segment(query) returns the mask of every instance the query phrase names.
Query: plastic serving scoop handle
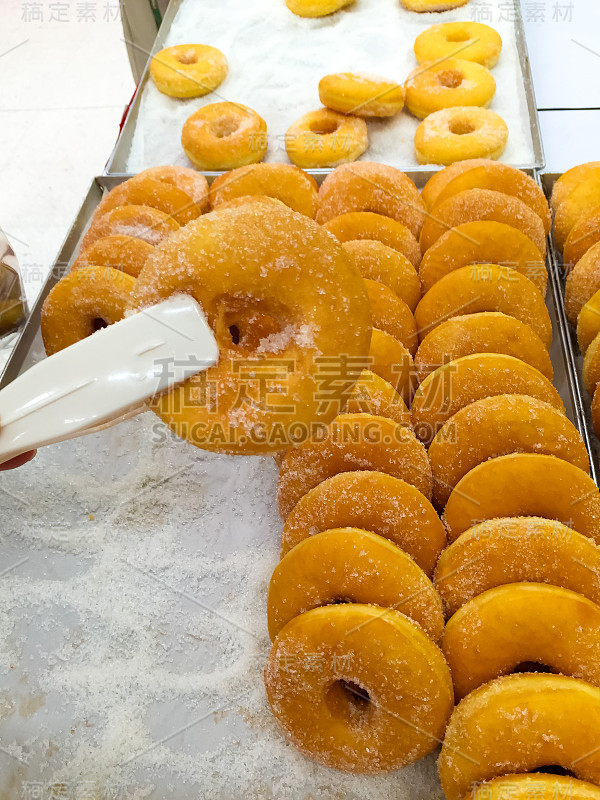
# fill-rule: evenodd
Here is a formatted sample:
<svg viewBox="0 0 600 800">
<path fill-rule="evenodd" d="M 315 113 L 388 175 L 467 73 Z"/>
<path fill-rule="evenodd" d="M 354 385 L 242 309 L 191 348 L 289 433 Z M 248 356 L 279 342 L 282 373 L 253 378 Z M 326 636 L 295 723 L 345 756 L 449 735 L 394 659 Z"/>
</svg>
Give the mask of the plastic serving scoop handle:
<svg viewBox="0 0 600 800">
<path fill-rule="evenodd" d="M 92 432 L 141 411 L 145 400 L 216 364 L 219 355 L 217 344 L 198 303 L 192 297 L 180 295 L 144 309 L 41 361 L 0 391 L 0 463 L 29 450 Z"/>
</svg>

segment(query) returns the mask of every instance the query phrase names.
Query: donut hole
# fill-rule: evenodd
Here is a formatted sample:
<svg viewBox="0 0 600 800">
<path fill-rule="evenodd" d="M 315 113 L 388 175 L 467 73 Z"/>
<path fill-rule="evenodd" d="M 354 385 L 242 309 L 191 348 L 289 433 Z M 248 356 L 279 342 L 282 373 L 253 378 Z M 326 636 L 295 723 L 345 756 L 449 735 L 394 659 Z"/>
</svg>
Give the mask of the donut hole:
<svg viewBox="0 0 600 800">
<path fill-rule="evenodd" d="M 560 765 L 547 765 L 531 770 L 534 773 L 548 774 L 553 775 L 569 777 L 573 778 L 577 778 L 574 772 Z"/>
<path fill-rule="evenodd" d="M 470 122 L 466 120 L 460 118 L 451 120 L 449 124 L 449 129 L 450 133 L 458 136 L 467 135 L 473 133 L 476 129 L 474 125 Z"/>
<path fill-rule="evenodd" d="M 460 43 L 471 40 L 471 36 L 467 32 L 463 30 L 458 30 L 451 32 L 446 33 L 446 41 L 450 43 Z"/>
<path fill-rule="evenodd" d="M 315 120 L 310 123 L 310 131 L 317 135 L 329 135 L 334 133 L 339 129 L 340 125 L 338 121 L 331 119 L 323 119 L 321 120 Z"/>
<path fill-rule="evenodd" d="M 231 116 L 224 116 L 210 122 L 209 127 L 211 134 L 217 138 L 225 138 L 233 134 L 239 127 L 239 120 Z"/>
<path fill-rule="evenodd" d="M 522 662 L 513 669 L 513 674 L 524 673 L 534 673 L 557 674 L 556 670 L 543 663 L 533 662 Z"/>
<path fill-rule="evenodd" d="M 229 332 L 231 335 L 232 342 L 234 345 L 238 345 L 240 341 L 240 333 L 238 325 L 229 325 Z"/>
<path fill-rule="evenodd" d="M 329 604 L 332 605 L 346 604 L 350 604 L 356 602 L 352 598 L 343 596 L 337 596 L 332 599 Z"/>
<path fill-rule="evenodd" d="M 349 725 L 364 725 L 373 712 L 373 706 L 369 693 L 366 688 L 355 682 L 344 679 L 337 679 L 328 689 L 325 696 L 325 701 L 331 715 Z"/>
<path fill-rule="evenodd" d="M 96 332 L 100 330 L 108 327 L 108 323 L 102 318 L 98 317 L 91 320 L 92 332 Z"/>
<path fill-rule="evenodd" d="M 457 88 L 462 84 L 464 77 L 463 73 L 458 70 L 443 70 L 437 74 L 438 81 L 442 87 L 453 89 Z"/>
<path fill-rule="evenodd" d="M 193 50 L 187 50 L 178 53 L 176 57 L 178 62 L 184 65 L 189 65 L 194 64 L 198 62 L 198 58 L 197 53 Z"/>
<path fill-rule="evenodd" d="M 215 332 L 218 340 L 221 345 L 235 349 L 239 353 L 249 355 L 255 351 L 264 352 L 276 352 L 282 349 L 284 325 L 260 301 L 229 299 L 224 300 L 224 306 L 218 311 L 215 326 Z"/>
</svg>

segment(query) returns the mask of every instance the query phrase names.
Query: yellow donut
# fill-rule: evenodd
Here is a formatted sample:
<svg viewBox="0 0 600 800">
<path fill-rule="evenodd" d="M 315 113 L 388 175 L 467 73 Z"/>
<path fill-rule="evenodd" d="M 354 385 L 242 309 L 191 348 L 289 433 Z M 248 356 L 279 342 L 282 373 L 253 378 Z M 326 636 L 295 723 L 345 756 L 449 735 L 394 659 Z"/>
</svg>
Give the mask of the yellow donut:
<svg viewBox="0 0 600 800">
<path fill-rule="evenodd" d="M 145 205 L 123 205 L 100 214 L 96 213 L 81 243 L 81 251 L 85 250 L 98 240 L 110 236 L 130 236 L 144 241 L 151 245 L 156 246 L 166 237 L 180 228 L 179 223 L 170 215 L 159 210 Z"/>
<path fill-rule="evenodd" d="M 498 159 L 504 152 L 508 138 L 508 126 L 500 115 L 488 109 L 475 106 L 448 108 L 432 113 L 420 123 L 415 134 L 415 153 L 419 164 L 437 164 L 446 165 L 466 159 L 479 158 Z"/>
<path fill-rule="evenodd" d="M 415 389 L 416 377 L 413 359 L 409 351 L 396 339 L 386 332 L 373 327 L 369 355 L 369 369 L 392 385 L 401 396 L 405 403 L 409 404 L 412 398 Z"/>
<path fill-rule="evenodd" d="M 577 592 L 596 604 L 600 604 L 600 585 L 598 578 L 600 563 L 600 548 L 589 538 L 555 521 L 532 517 L 491 519 L 476 525 L 465 532 L 442 553 L 436 567 L 434 584 L 441 596 L 448 615 L 452 615 L 469 600 L 494 587 L 523 581 L 552 584 Z"/>
<path fill-rule="evenodd" d="M 600 800 L 600 788 L 589 783 L 576 780 L 569 777 L 550 774 L 525 774 L 505 776 L 481 784 L 475 788 L 465 798 L 465 800 L 518 800 L 573 800 Z"/>
<path fill-rule="evenodd" d="M 557 456 L 589 472 L 589 457 L 581 435 L 564 413 L 546 403 L 525 395 L 503 394 L 478 400 L 463 408 L 450 418 L 438 432 L 430 445 L 429 454 L 434 481 L 433 488 L 434 505 L 439 508 L 444 507 L 457 483 L 473 468 L 488 459 L 519 452 L 535 452 Z"/>
<path fill-rule="evenodd" d="M 364 278 L 379 282 L 390 288 L 400 299 L 404 301 L 413 313 L 421 297 L 419 274 L 407 258 L 397 251 L 376 240 L 351 240 L 344 243 L 344 247 L 351 256 Z"/>
<path fill-rule="evenodd" d="M 430 12 L 437 12 L 449 10 L 463 6 L 469 1 L 467 0 L 401 0 L 402 5 L 408 10 L 421 13 Z"/>
<path fill-rule="evenodd" d="M 154 252 L 154 247 L 142 239 L 121 235 L 110 235 L 98 239 L 85 249 L 81 251 L 72 267 L 72 271 L 88 266 L 108 266 L 122 271 L 134 277 L 138 276 L 146 260 Z"/>
<path fill-rule="evenodd" d="M 195 44 L 185 44 L 165 48 L 158 52 L 150 61 L 150 74 L 159 91 L 169 96 L 179 98 L 190 98 L 203 96 L 215 90 L 224 80 L 228 73 L 228 65 L 224 54 L 216 48 L 207 45 Z"/>
<path fill-rule="evenodd" d="M 469 528 L 481 521 L 502 517 L 539 517 L 558 521 L 583 535 L 594 539 L 600 543 L 600 494 L 594 482 L 585 471 L 564 460 L 554 456 L 535 453 L 518 453 L 495 458 L 480 464 L 467 473 L 457 484 L 446 505 L 443 520 L 451 542 Z M 545 479 L 540 483 L 540 475 Z"/>
<path fill-rule="evenodd" d="M 390 117 L 400 112 L 404 105 L 404 88 L 395 82 L 376 76 L 359 73 L 335 73 L 323 77 L 319 83 L 319 97 L 324 106 L 338 112 L 367 118 L 372 117 Z"/>
<path fill-rule="evenodd" d="M 520 674 L 500 678 L 478 689 L 463 700 L 455 710 L 448 724 L 438 764 L 442 788 L 448 800 L 461 800 L 475 784 L 502 775 L 525 772 L 548 766 L 558 766 L 572 771 L 577 778 L 600 785 L 600 748 L 595 746 L 600 739 L 600 689 L 575 678 L 553 675 Z"/>
<path fill-rule="evenodd" d="M 431 575 L 438 558 L 446 544 L 444 529 L 432 505 L 418 489 L 403 480 L 379 471 L 363 470 L 339 473 L 319 483 L 302 497 L 286 518 L 281 541 L 281 553 L 282 557 L 300 542 L 316 533 L 335 528 L 355 527 L 370 531 L 388 539 L 410 555 L 415 562 L 427 575 Z"/>
<path fill-rule="evenodd" d="M 587 216 L 600 207 L 600 170 L 595 170 L 572 190 L 556 209 L 554 223 L 554 237 L 561 250 L 564 246 L 569 234 L 578 221 Z"/>
<path fill-rule="evenodd" d="M 401 549 L 387 539 L 365 530 L 354 528 L 338 528 L 319 533 L 303 540 L 285 555 L 273 572 L 268 591 L 267 608 L 269 634 L 272 640 L 291 619 L 313 608 L 340 603 L 362 603 L 397 610 L 417 623 L 431 639 L 438 642 L 445 627 L 441 601 L 431 582 L 417 564 Z"/>
<path fill-rule="evenodd" d="M 182 130 L 181 142 L 186 155 L 195 167 L 200 170 L 225 170 L 237 168 L 261 161 L 265 154 L 268 146 L 267 128 L 265 121 L 255 111 L 239 103 L 227 102 L 220 102 L 201 107 L 186 120 Z"/>
<path fill-rule="evenodd" d="M 600 392 L 596 386 L 593 396 L 591 411 L 592 419 L 593 426 L 597 436 L 600 438 Z"/>
<path fill-rule="evenodd" d="M 344 115 L 326 108 L 304 114 L 290 126 L 285 135 L 285 145 L 288 156 L 293 163 L 302 168 L 334 167 L 358 159 L 368 148 L 368 133 L 365 121 L 358 116 Z"/>
<path fill-rule="evenodd" d="M 579 347 L 584 355 L 592 342 L 600 331 L 600 289 L 588 301 L 581 310 L 578 317 L 577 326 L 577 335 Z"/>
<path fill-rule="evenodd" d="M 596 388 L 600 382 L 600 335 L 597 335 L 592 341 L 588 347 L 585 354 L 582 370 L 582 374 L 583 382 L 587 392 L 591 396 L 595 395 Z"/>
<path fill-rule="evenodd" d="M 565 310 L 568 318 L 572 325 L 576 326 L 579 314 L 584 306 L 600 288 L 600 242 L 588 250 L 577 263 L 573 269 L 567 276 L 565 290 Z"/>
<path fill-rule="evenodd" d="M 552 209 L 556 211 L 559 206 L 577 186 L 596 173 L 600 174 L 600 161 L 586 163 L 573 167 L 558 178 L 553 187 L 550 204 Z"/>
<path fill-rule="evenodd" d="M 552 672 L 579 678 L 600 687 L 600 607 L 583 596 L 568 589 L 540 583 L 513 583 L 490 589 L 469 601 L 451 617 L 446 626 L 441 646 L 451 671 L 457 700 L 461 699 L 481 685 L 501 676 L 512 673 L 523 664 L 543 665 Z"/>
<path fill-rule="evenodd" d="M 377 241 L 399 252 L 407 258 L 415 268 L 418 268 L 421 258 L 421 252 L 419 244 L 412 232 L 404 225 L 396 220 L 381 214 L 365 211 L 344 213 L 331 219 L 324 223 L 324 227 L 332 233 L 342 242 L 357 240 Z"/>
<path fill-rule="evenodd" d="M 464 407 L 477 400 L 506 393 L 507 389 L 518 394 L 530 396 L 550 404 L 565 414 L 565 409 L 559 394 L 551 382 L 532 366 L 519 359 L 505 354 L 477 353 L 452 361 L 429 374 L 419 386 L 414 396 L 411 407 L 412 424 L 418 438 L 427 446 L 447 420 Z"/>
<path fill-rule="evenodd" d="M 473 61 L 491 69 L 498 61 L 502 47 L 502 39 L 496 30 L 484 24 L 471 21 L 462 21 L 436 24 L 423 31 L 416 39 L 414 45 L 414 53 L 419 64 L 445 59 L 456 56 L 463 60 Z"/>
<path fill-rule="evenodd" d="M 425 449 L 417 440 L 411 430 L 388 419 L 366 414 L 345 414 L 337 417 L 319 436 L 319 441 L 308 441 L 287 452 L 281 465 L 278 486 L 278 503 L 281 516 L 284 520 L 301 498 L 309 491 L 323 481 L 339 473 L 360 470 L 376 470 L 400 478 L 413 485 L 429 499 L 431 492 L 431 470 Z"/>
<path fill-rule="evenodd" d="M 329 15 L 352 4 L 355 0 L 286 0 L 286 4 L 289 10 L 295 14 L 302 17 L 313 18 L 325 16 Z"/>
<path fill-rule="evenodd" d="M 342 404 L 339 413 L 365 413 L 389 418 L 400 424 L 411 427 L 410 413 L 404 401 L 391 384 L 370 370 L 363 370 L 359 379 L 354 386 L 347 402 Z"/>
<path fill-rule="evenodd" d="M 408 77 L 405 83 L 406 105 L 409 112 L 418 118 L 422 119 L 435 112 L 452 107 L 468 107 L 472 106 L 487 107 L 493 98 L 496 90 L 496 82 L 487 68 L 475 62 L 454 58 L 445 58 L 441 63 L 435 61 L 417 67 Z"/>
<path fill-rule="evenodd" d="M 373 280 L 365 279 L 365 285 L 371 306 L 372 324 L 378 329 L 388 333 L 396 339 L 414 356 L 418 347 L 417 329 L 414 317 L 408 305 L 397 296 L 393 291 L 383 284 Z"/>
<path fill-rule="evenodd" d="M 566 240 L 563 255 L 563 262 L 566 272 L 570 271 L 588 251 L 592 247 L 600 241 L 600 207 L 595 209 L 590 214 L 584 214 L 573 227 Z"/>
<path fill-rule="evenodd" d="M 265 669 L 265 688 L 272 711 L 288 737 L 303 754 L 326 766 L 354 773 L 371 774 L 394 770 L 416 761 L 434 750 L 441 738 L 453 705 L 453 692 L 448 668 L 439 649 L 420 628 L 399 612 L 366 605 L 346 604 L 314 609 L 296 617 L 284 627 L 275 640 Z"/>
</svg>

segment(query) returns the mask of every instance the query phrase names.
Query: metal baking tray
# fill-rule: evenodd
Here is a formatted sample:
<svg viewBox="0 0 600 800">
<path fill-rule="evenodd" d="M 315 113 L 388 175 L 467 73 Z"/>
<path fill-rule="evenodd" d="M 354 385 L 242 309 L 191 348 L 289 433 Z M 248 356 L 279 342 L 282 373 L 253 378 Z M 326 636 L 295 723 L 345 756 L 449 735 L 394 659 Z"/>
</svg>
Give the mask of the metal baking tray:
<svg viewBox="0 0 600 800">
<path fill-rule="evenodd" d="M 126 114 L 118 139 L 105 167 L 104 175 L 127 175 L 127 163 L 139 115 L 143 91 L 150 78 L 149 65 L 152 55 L 162 49 L 176 15 L 185 0 L 171 0 L 156 39 L 145 69 Z M 532 75 L 521 6 L 521 0 L 514 0 L 514 28 L 527 104 L 534 155 L 533 163 L 513 165 L 521 168 L 543 169 L 545 161 Z M 432 171 L 429 166 L 419 167 L 412 164 L 407 167 L 412 171 Z M 397 168 L 404 169 L 400 163 Z"/>
</svg>

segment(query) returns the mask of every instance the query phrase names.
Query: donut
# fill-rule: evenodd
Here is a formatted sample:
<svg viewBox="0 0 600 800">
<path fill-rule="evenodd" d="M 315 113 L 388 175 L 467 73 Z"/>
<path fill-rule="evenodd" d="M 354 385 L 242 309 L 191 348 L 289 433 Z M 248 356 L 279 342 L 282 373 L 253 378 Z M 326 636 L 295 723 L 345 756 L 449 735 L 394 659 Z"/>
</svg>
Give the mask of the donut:
<svg viewBox="0 0 600 800">
<path fill-rule="evenodd" d="M 476 353 L 458 359 L 442 366 L 427 376 L 417 389 L 412 402 L 410 413 L 415 434 L 427 446 L 443 425 L 457 412 L 471 403 L 484 398 L 509 392 L 530 396 L 547 403 L 566 414 L 564 405 L 557 390 L 538 370 L 521 360 L 505 354 L 485 353 Z"/>
<path fill-rule="evenodd" d="M 341 114 L 326 107 L 303 115 L 290 126 L 285 135 L 285 145 L 288 158 L 297 166 L 306 169 L 314 168 L 333 167 L 357 160 L 368 148 L 368 132 L 364 119 L 356 116 Z"/>
<path fill-rule="evenodd" d="M 464 6 L 469 0 L 400 0 L 403 7 L 411 11 L 421 13 L 445 11 Z"/>
<path fill-rule="evenodd" d="M 441 554 L 435 570 L 434 584 L 441 596 L 447 615 L 451 616 L 469 600 L 494 587 L 521 582 L 545 583 L 565 588 L 584 596 L 596 604 L 600 603 L 600 585 L 598 578 L 600 563 L 600 548 L 589 538 L 555 521 L 532 517 L 491 519 L 478 524 L 464 532 Z"/>
<path fill-rule="evenodd" d="M 496 82 L 489 70 L 478 63 L 457 58 L 444 58 L 441 62 L 435 61 L 421 65 L 411 72 L 405 83 L 406 107 L 409 112 L 419 119 L 423 119 L 433 112 L 452 107 L 468 107 L 472 106 L 487 107 L 493 99 L 496 89 Z"/>
<path fill-rule="evenodd" d="M 403 173 L 392 167 L 372 162 L 361 162 L 357 164 L 344 165 L 336 169 L 325 178 L 319 190 L 320 205 L 316 218 L 319 223 L 324 223 L 342 214 L 350 212 L 372 212 L 389 217 L 403 224 L 416 238 L 419 234 L 424 220 L 425 208 L 415 184 Z"/>
<path fill-rule="evenodd" d="M 600 161 L 595 161 L 576 166 L 567 171 L 558 178 L 555 183 L 552 192 L 550 203 L 552 210 L 556 211 L 559 206 L 568 196 L 574 189 L 588 178 L 600 172 Z"/>
<path fill-rule="evenodd" d="M 85 250 L 98 240 L 110 236 L 126 236 L 140 239 L 154 246 L 158 245 L 163 239 L 179 229 L 180 225 L 173 217 L 157 209 L 141 205 L 125 205 L 113 209 L 101 214 L 95 214 L 81 243 L 81 251 Z"/>
<path fill-rule="evenodd" d="M 382 283 L 366 279 L 364 282 L 371 306 L 372 322 L 375 327 L 393 336 L 409 351 L 412 357 L 416 352 L 418 343 L 415 319 L 408 305 L 403 301 L 390 289 Z"/>
<path fill-rule="evenodd" d="M 600 170 L 596 170 L 576 186 L 556 208 L 554 223 L 554 237 L 558 245 L 562 249 L 572 229 L 579 220 L 600 208 Z"/>
<path fill-rule="evenodd" d="M 124 272 L 107 267 L 91 266 L 80 268 L 62 278 L 53 288 L 44 302 L 41 314 L 41 332 L 46 354 L 51 355 L 122 319 L 127 308 L 129 296 L 135 284 L 135 279 Z"/>
<path fill-rule="evenodd" d="M 433 502 L 436 507 L 443 508 L 448 500 L 453 488 L 471 469 L 488 459 L 519 452 L 533 452 L 554 455 L 571 463 L 585 471 L 589 471 L 589 457 L 581 435 L 564 413 L 544 402 L 524 395 L 504 394 L 485 398 L 474 402 L 459 411 L 443 425 L 434 438 L 429 448 L 429 456 L 433 477 Z"/>
<path fill-rule="evenodd" d="M 600 437 L 600 393 L 597 386 L 593 395 L 593 399 L 591 409 L 591 413 L 593 426 L 597 436 Z"/>
<path fill-rule="evenodd" d="M 72 267 L 72 271 L 89 266 L 107 266 L 124 272 L 133 277 L 138 276 L 146 260 L 154 250 L 153 246 L 144 240 L 124 235 L 110 235 L 96 240 L 84 250 L 80 252 Z"/>
<path fill-rule="evenodd" d="M 265 670 L 265 687 L 271 709 L 288 738 L 303 754 L 328 767 L 360 774 L 373 774 L 394 770 L 416 761 L 434 750 L 441 738 L 453 705 L 453 692 L 448 668 L 439 649 L 416 624 L 397 611 L 362 604 L 344 604 L 313 609 L 295 618 L 282 629 L 273 644 Z"/>
<path fill-rule="evenodd" d="M 477 220 L 490 220 L 511 225 L 520 230 L 530 238 L 545 258 L 546 252 L 546 237 L 543 224 L 540 218 L 521 200 L 498 191 L 483 189 L 472 189 L 461 192 L 434 206 L 431 215 L 427 217 L 422 229 L 420 241 L 423 253 L 432 245 L 448 230 L 462 224 Z"/>
<path fill-rule="evenodd" d="M 370 212 L 348 212 L 333 218 L 324 223 L 324 227 L 337 237 L 341 241 L 359 240 L 378 241 L 404 255 L 417 269 L 422 258 L 419 244 L 414 235 L 403 224 L 383 215 Z"/>
<path fill-rule="evenodd" d="M 494 458 L 475 467 L 458 482 L 445 507 L 443 519 L 450 543 L 478 522 L 501 517 L 540 517 L 558 521 L 583 535 L 595 539 L 600 545 L 600 493 L 587 472 L 560 458 L 536 453 L 519 453 Z M 540 475 L 545 476 L 542 484 Z"/>
<path fill-rule="evenodd" d="M 337 417 L 319 437 L 319 441 L 308 441 L 288 451 L 281 465 L 277 491 L 279 511 L 282 518 L 286 518 L 297 503 L 306 493 L 323 481 L 339 473 L 360 470 L 375 470 L 400 478 L 413 485 L 429 499 L 431 495 L 431 470 L 425 449 L 409 429 L 386 418 L 365 414 L 345 414 Z"/>
<path fill-rule="evenodd" d="M 483 189 L 494 190 L 518 198 L 531 208 L 540 218 L 544 226 L 545 234 L 549 233 L 551 226 L 550 210 L 543 191 L 533 178 L 515 167 L 484 159 L 476 159 L 468 161 L 459 162 L 443 169 L 433 178 L 428 183 L 433 183 L 433 187 L 426 193 L 423 189 L 422 198 L 429 198 L 428 208 L 432 209 L 436 205 L 461 192 L 471 189 Z"/>
<path fill-rule="evenodd" d="M 120 183 L 103 197 L 97 208 L 95 213 L 100 215 L 121 206 L 139 205 L 152 207 L 167 214 L 177 221 L 181 226 L 196 218 L 208 207 L 208 185 L 205 177 L 185 168 L 169 167 L 158 167 L 141 173 Z"/>
<path fill-rule="evenodd" d="M 217 208 L 224 203 L 245 196 L 268 196 L 279 200 L 292 209 L 311 218 L 315 217 L 318 205 L 318 186 L 313 177 L 294 166 L 285 164 L 269 164 L 263 163 L 244 166 L 217 177 L 210 186 L 210 201 L 213 208 Z"/>
<path fill-rule="evenodd" d="M 365 279 L 376 281 L 388 287 L 414 312 L 421 295 L 419 275 L 414 267 L 408 259 L 400 253 L 378 241 L 365 239 L 361 240 L 357 239 L 345 242 L 344 246 Z"/>
<path fill-rule="evenodd" d="M 396 82 L 378 76 L 347 72 L 326 75 L 320 80 L 318 88 L 320 99 L 323 105 L 334 111 L 366 118 L 375 117 L 388 117 L 393 116 L 401 111 L 404 105 L 404 88 Z"/>
<path fill-rule="evenodd" d="M 527 324 L 535 331 L 548 349 L 552 342 L 552 323 L 543 297 L 529 279 L 515 270 L 492 264 L 477 264 L 456 269 L 443 277 L 424 295 L 415 311 L 415 321 L 421 339 L 442 322 L 455 316 L 483 312 L 500 312 L 518 319 Z"/>
<path fill-rule="evenodd" d="M 376 374 L 369 370 L 363 370 L 359 379 L 354 386 L 347 402 L 340 409 L 340 413 L 366 413 L 378 416 L 386 417 L 400 424 L 411 427 L 411 420 L 410 413 L 403 399 L 395 390 L 392 385 Z"/>
<path fill-rule="evenodd" d="M 215 210 L 220 210 L 234 208 L 238 208 L 243 205 L 251 204 L 260 205 L 267 207 L 275 205 L 286 207 L 286 204 L 274 198 L 260 195 L 244 195 L 224 202 L 217 206 Z"/>
<path fill-rule="evenodd" d="M 407 348 L 391 335 L 373 327 L 369 355 L 369 366 L 370 370 L 391 384 L 400 395 L 406 403 L 410 403 L 414 392 L 415 384 L 415 366 L 410 353 Z"/>
<path fill-rule="evenodd" d="M 220 102 L 203 106 L 191 115 L 183 125 L 181 140 L 183 150 L 190 161 L 198 170 L 226 170 L 233 169 L 261 161 L 266 152 L 268 144 L 267 127 L 265 121 L 252 109 L 239 103 L 227 102 Z"/>
<path fill-rule="evenodd" d="M 528 236 L 510 225 L 492 221 L 475 221 L 459 225 L 445 232 L 426 252 L 419 268 L 419 277 L 421 281 L 423 292 L 427 292 L 441 278 L 455 270 L 468 265 L 490 263 L 515 270 L 531 280 L 538 288 L 541 294 L 545 296 L 547 281 L 547 272 L 543 256 Z"/>
<path fill-rule="evenodd" d="M 577 336 L 579 347 L 584 355 L 592 342 L 600 331 L 600 289 L 588 301 L 580 311 L 577 322 Z"/>
<path fill-rule="evenodd" d="M 583 363 L 582 372 L 583 383 L 589 395 L 594 396 L 597 385 L 600 383 L 600 335 L 597 335 L 591 342 L 586 351 Z"/>
<path fill-rule="evenodd" d="M 565 310 L 568 318 L 572 325 L 576 326 L 579 314 L 584 306 L 600 288 L 600 242 L 588 250 L 577 263 L 573 269 L 567 276 L 565 288 Z"/>
<path fill-rule="evenodd" d="M 326 16 L 335 12 L 352 4 L 355 0 L 286 0 L 286 5 L 288 9 L 298 16 L 312 18 Z"/>
<path fill-rule="evenodd" d="M 558 766 L 572 771 L 576 777 L 598 785 L 600 781 L 600 749 L 594 748 L 600 734 L 600 689 L 575 678 L 556 675 L 519 674 L 500 678 L 480 688 L 461 701 L 449 720 L 438 764 L 442 788 L 448 800 L 462 800 L 474 784 L 502 775 L 525 772 L 548 766 Z"/>
<path fill-rule="evenodd" d="M 450 58 L 458 55 L 462 60 L 472 61 L 481 64 L 489 69 L 497 64 L 502 48 L 502 39 L 495 29 L 487 25 L 472 21 L 455 22 L 434 24 L 418 35 L 413 46 L 416 59 L 419 64 Z"/>
<path fill-rule="evenodd" d="M 563 253 L 563 263 L 566 271 L 569 272 L 580 260 L 588 251 L 592 247 L 600 242 L 600 207 L 588 214 L 584 214 L 572 228 L 566 240 Z"/>
<path fill-rule="evenodd" d="M 417 623 L 433 641 L 440 641 L 444 626 L 441 601 L 430 580 L 416 563 L 399 547 L 379 535 L 356 528 L 339 528 L 319 533 L 304 539 L 285 555 L 274 571 L 269 586 L 267 601 L 268 628 L 271 641 L 291 619 L 313 608 L 340 603 L 361 603 L 399 611 Z"/>
<path fill-rule="evenodd" d="M 565 588 L 539 583 L 513 583 L 490 589 L 468 601 L 450 619 L 445 628 L 441 646 L 451 671 L 456 699 L 460 700 L 483 684 L 501 676 L 513 673 L 523 664 L 539 664 L 553 672 L 580 678 L 595 686 L 600 686 L 600 655 L 597 644 L 600 638 L 600 607 L 582 595 Z"/>
<path fill-rule="evenodd" d="M 443 526 L 431 504 L 417 488 L 403 480 L 380 471 L 361 470 L 339 473 L 323 481 L 303 495 L 286 518 L 281 539 L 281 553 L 282 557 L 302 541 L 316 533 L 335 528 L 354 527 L 370 531 L 389 540 L 405 551 L 426 574 L 430 577 L 440 554 L 446 545 L 446 538 Z"/>
<path fill-rule="evenodd" d="M 540 773 L 504 776 L 481 784 L 473 789 L 465 800 L 513 800 L 560 800 L 600 800 L 600 789 L 589 783 L 576 780 L 569 777 L 550 774 L 545 775 Z"/>
<path fill-rule="evenodd" d="M 415 368 L 421 382 L 438 367 L 462 357 L 478 353 L 498 353 L 513 356 L 533 366 L 549 380 L 553 379 L 553 368 L 548 352 L 540 339 L 529 326 L 513 317 L 497 312 L 481 312 L 476 314 L 454 317 L 441 324 L 434 330 L 427 334 L 419 346 L 415 359 Z"/>
<path fill-rule="evenodd" d="M 228 72 L 228 63 L 223 53 L 215 47 L 199 44 L 183 44 L 165 48 L 159 51 L 151 60 L 149 69 L 151 78 L 159 91 L 171 97 L 182 98 L 190 98 L 203 96 L 215 90 L 226 79 Z"/>
<path fill-rule="evenodd" d="M 431 114 L 420 123 L 415 134 L 415 154 L 419 164 L 437 164 L 446 165 L 466 159 L 478 158 L 497 159 L 504 152 L 508 138 L 508 126 L 500 115 L 490 110 L 476 106 L 467 106 L 442 109 Z"/>
<path fill-rule="evenodd" d="M 131 298 L 131 309 L 141 309 L 182 291 L 190 294 L 200 303 L 215 334 L 220 353 L 219 363 L 152 401 L 149 406 L 180 436 L 198 447 L 230 453 L 267 453 L 283 449 L 291 440 L 309 438 L 312 423 L 329 421 L 335 414 L 335 401 L 354 384 L 361 371 L 352 372 L 352 361 L 366 362 L 370 336 L 370 309 L 362 278 L 340 244 L 316 223 L 274 201 L 267 206 L 252 203 L 202 216 L 163 242 L 148 259 L 137 280 Z M 321 404 L 323 393 L 333 402 Z"/>
</svg>

